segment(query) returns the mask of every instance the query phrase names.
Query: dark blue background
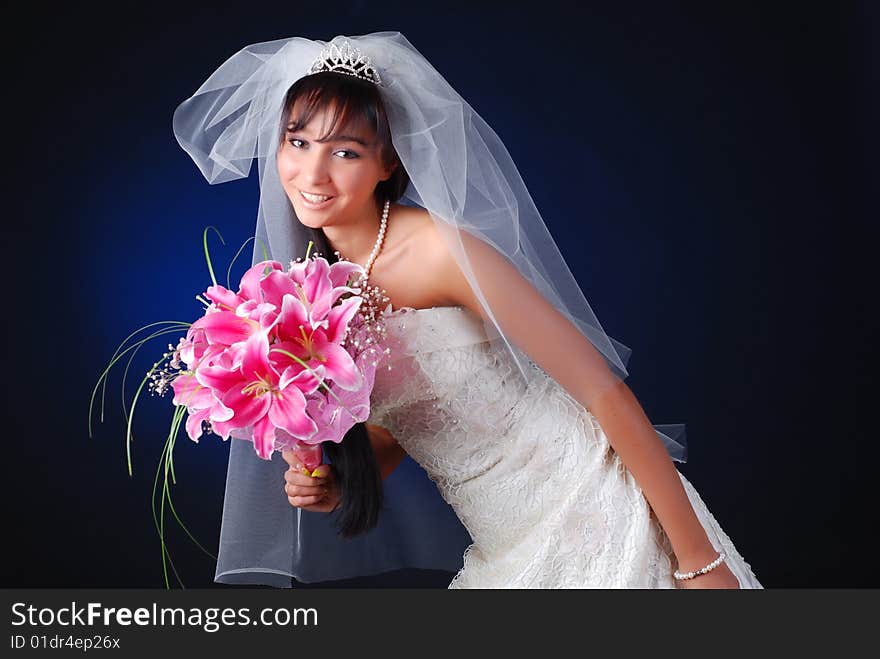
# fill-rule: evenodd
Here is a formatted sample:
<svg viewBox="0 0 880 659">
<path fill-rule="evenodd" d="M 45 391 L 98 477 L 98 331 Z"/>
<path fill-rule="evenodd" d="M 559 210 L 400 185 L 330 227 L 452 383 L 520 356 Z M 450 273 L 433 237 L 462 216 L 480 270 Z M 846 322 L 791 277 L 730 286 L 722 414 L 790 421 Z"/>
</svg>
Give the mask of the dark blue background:
<svg viewBox="0 0 880 659">
<path fill-rule="evenodd" d="M 218 273 L 255 227 L 256 180 L 209 186 L 173 138 L 171 113 L 228 57 L 246 44 L 296 35 L 319 38 L 399 29 L 501 135 L 581 286 L 607 331 L 634 349 L 628 382 L 654 423 L 687 423 L 691 459 L 682 468 L 766 587 L 879 586 L 878 569 L 851 569 L 868 553 L 877 497 L 871 471 L 877 456 L 873 364 L 877 324 L 872 302 L 875 278 L 868 218 L 876 219 L 875 151 L 877 52 L 867 37 L 878 13 L 868 4 L 828 3 L 820 10 L 801 3 L 763 5 L 635 2 L 597 3 L 578 9 L 568 3 L 541 2 L 528 9 L 501 3 L 331 2 L 193 9 L 185 4 L 126 7 L 124 17 L 84 8 L 8 16 L 11 99 L 7 128 L 6 307 L 6 524 L 3 586 L 161 587 L 160 551 L 150 515 L 150 490 L 171 400 L 143 399 L 137 416 L 133 479 L 126 475 L 118 371 L 108 391 L 106 420 L 89 440 L 86 424 L 90 391 L 117 343 L 131 330 L 157 319 L 194 319 L 201 309 L 192 297 L 210 283 L 201 252 L 201 232 L 208 223 L 220 228 L 228 246 L 213 242 Z M 228 447 L 212 437 L 196 445 L 182 437 L 176 450 L 178 510 L 201 540 L 216 548 Z M 171 547 L 186 586 L 211 586 L 214 562 L 198 554 L 181 532 L 171 532 Z M 443 585 L 449 576 L 405 574 L 364 583 Z M 165 344 L 159 340 L 136 364 L 127 394 Z"/>
</svg>

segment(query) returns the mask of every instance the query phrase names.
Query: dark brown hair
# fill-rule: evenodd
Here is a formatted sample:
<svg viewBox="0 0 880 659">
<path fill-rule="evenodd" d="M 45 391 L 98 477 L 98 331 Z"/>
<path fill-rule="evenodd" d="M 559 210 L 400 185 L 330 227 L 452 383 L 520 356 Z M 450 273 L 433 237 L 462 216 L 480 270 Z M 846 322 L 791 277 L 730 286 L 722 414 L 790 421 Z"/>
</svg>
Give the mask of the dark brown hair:
<svg viewBox="0 0 880 659">
<path fill-rule="evenodd" d="M 318 111 L 328 111 L 332 117 L 325 135 L 318 137 L 322 140 L 343 131 L 337 130 L 350 126 L 363 127 L 373 132 L 380 149 L 380 156 L 385 167 L 397 166 L 390 178 L 377 184 L 375 194 L 377 201 L 382 202 L 387 198 L 393 203 L 401 198 L 409 182 L 409 178 L 392 143 L 391 133 L 383 100 L 377 86 L 370 82 L 348 75 L 330 72 L 322 72 L 302 77 L 288 89 L 284 101 L 280 129 L 280 140 L 284 139 L 287 127 L 292 125 L 292 130 L 298 130 L 308 124 Z M 295 116 L 290 116 L 296 105 L 297 112 Z"/>
</svg>

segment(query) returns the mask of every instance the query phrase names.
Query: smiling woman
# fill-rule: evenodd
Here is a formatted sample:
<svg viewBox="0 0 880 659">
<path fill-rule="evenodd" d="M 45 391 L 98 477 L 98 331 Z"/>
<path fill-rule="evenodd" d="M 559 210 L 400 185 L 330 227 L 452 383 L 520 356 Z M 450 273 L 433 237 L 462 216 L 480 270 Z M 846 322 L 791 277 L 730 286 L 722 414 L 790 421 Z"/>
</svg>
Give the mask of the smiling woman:
<svg viewBox="0 0 880 659">
<path fill-rule="evenodd" d="M 628 349 L 606 335 L 570 272 L 507 151 L 495 133 L 400 33 L 385 32 L 348 39 L 338 36 L 328 46 L 297 38 L 250 46 L 228 62 L 174 115 L 179 138 L 211 180 L 239 177 L 256 154 L 262 166 L 257 235 L 280 263 L 303 255 L 309 240 L 331 259 L 335 249 L 357 263 L 382 247 L 389 206 L 403 196 L 422 211 L 396 214 L 404 221 L 427 218 L 433 232 L 419 233 L 417 258 L 397 259 L 408 267 L 400 279 L 412 289 L 441 291 L 451 304 L 391 310 L 386 314 L 391 357 L 377 373 L 370 399 L 370 429 L 358 423 L 339 445 L 326 445 L 332 468 L 316 482 L 276 461 L 268 464 L 234 443 L 231 448 L 217 581 L 290 585 L 290 577 L 311 581 L 371 574 L 402 567 L 461 568 L 450 587 L 538 587 L 761 588 L 754 574 L 671 459 L 683 460 L 682 445 L 651 424 L 624 382 Z M 343 531 L 356 536 L 342 543 L 330 529 L 334 482 L 341 486 Z M 423 470 L 388 467 L 400 458 L 402 448 Z M 390 497 L 381 507 L 384 490 L 377 459 Z M 393 278 L 380 273 L 382 287 Z M 289 499 L 279 496 L 282 480 Z"/>
<path fill-rule="evenodd" d="M 375 85 L 353 77 L 324 72 L 302 78 L 288 90 L 285 99 L 277 159 L 279 179 L 301 222 L 310 228 L 323 229 L 335 244 L 347 243 L 344 252 L 349 259 L 357 261 L 372 248 L 378 226 L 378 210 L 386 198 L 397 202 L 410 181 L 391 143 L 391 134 L 383 104 Z M 356 230 L 359 236 L 350 236 Z"/>
</svg>

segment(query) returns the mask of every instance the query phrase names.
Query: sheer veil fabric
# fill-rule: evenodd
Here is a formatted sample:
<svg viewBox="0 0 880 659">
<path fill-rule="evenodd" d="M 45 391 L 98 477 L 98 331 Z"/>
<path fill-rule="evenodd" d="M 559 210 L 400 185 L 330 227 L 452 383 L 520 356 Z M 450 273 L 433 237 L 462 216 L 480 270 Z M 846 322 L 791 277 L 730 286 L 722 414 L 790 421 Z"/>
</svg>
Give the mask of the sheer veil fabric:
<svg viewBox="0 0 880 659">
<path fill-rule="evenodd" d="M 495 132 L 400 32 L 379 32 L 361 36 L 338 37 L 326 42 L 296 37 L 248 45 L 224 62 L 173 114 L 174 136 L 211 185 L 248 177 L 255 162 L 260 186 L 253 263 L 268 257 L 283 264 L 305 254 L 308 237 L 279 181 L 275 160 L 283 101 L 289 86 L 308 73 L 313 62 L 330 43 L 341 45 L 345 39 L 369 57 L 382 79 L 380 90 L 388 115 L 393 144 L 411 181 L 402 201 L 427 209 L 482 306 L 484 329 L 498 349 L 506 350 L 516 368 L 512 375 L 527 387 L 537 376 L 529 357 L 516 346 L 529 329 L 523 321 L 533 300 L 549 318 L 574 325 L 595 349 L 595 358 L 578 367 L 592 384 L 591 397 L 626 378 L 630 349 L 606 334 L 564 260 L 508 152 Z M 419 466 L 408 458 L 385 482 L 386 505 L 379 526 L 361 537 L 344 541 L 336 536 L 332 516 L 293 509 L 282 492 L 285 463 L 277 453 L 271 461 L 260 460 L 246 442 L 231 442 L 216 581 L 288 587 L 292 578 L 305 582 L 347 578 L 409 567 L 457 571 L 470 536 Z M 653 426 L 675 461 L 687 459 L 683 425 Z"/>
</svg>

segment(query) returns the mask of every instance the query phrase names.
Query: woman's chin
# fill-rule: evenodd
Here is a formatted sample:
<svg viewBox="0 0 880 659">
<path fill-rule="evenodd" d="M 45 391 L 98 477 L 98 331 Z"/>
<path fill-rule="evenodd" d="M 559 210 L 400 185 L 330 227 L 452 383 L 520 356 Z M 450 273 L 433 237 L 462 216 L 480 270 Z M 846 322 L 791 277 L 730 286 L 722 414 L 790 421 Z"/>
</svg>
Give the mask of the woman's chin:
<svg viewBox="0 0 880 659">
<path fill-rule="evenodd" d="M 328 216 L 326 214 L 314 211 L 309 209 L 298 207 L 294 204 L 294 211 L 300 223 L 307 227 L 316 229 L 321 228 L 327 223 Z"/>
<path fill-rule="evenodd" d="M 295 209 L 295 213 L 300 223 L 306 227 L 314 229 L 322 228 L 323 224 L 320 218 L 315 218 L 301 212 Z"/>
</svg>

